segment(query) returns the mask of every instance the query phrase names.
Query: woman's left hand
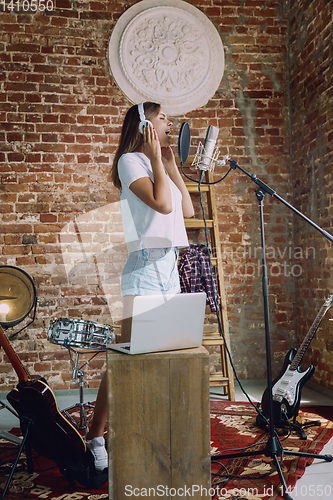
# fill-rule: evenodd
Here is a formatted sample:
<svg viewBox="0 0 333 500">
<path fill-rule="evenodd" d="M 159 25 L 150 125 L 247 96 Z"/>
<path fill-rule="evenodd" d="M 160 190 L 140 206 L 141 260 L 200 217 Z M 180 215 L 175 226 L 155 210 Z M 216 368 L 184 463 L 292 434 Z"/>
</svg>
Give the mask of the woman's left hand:
<svg viewBox="0 0 333 500">
<path fill-rule="evenodd" d="M 182 194 L 182 203 L 183 213 L 186 218 L 194 217 L 194 211 L 192 201 L 188 190 L 181 176 L 178 168 L 176 163 L 174 154 L 170 146 L 161 148 L 162 160 L 164 167 L 170 178 L 178 188 Z"/>
</svg>

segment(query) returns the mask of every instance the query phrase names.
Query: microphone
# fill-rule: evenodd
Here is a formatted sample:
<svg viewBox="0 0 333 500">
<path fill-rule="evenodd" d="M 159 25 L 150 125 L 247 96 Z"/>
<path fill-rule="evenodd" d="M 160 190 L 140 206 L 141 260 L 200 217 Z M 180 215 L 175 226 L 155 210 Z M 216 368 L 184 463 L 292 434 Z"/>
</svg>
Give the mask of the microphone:
<svg viewBox="0 0 333 500">
<path fill-rule="evenodd" d="M 228 155 L 223 156 L 223 160 L 218 161 L 219 151 L 215 146 L 218 134 L 219 129 L 213 126 L 209 126 L 207 131 L 204 146 L 200 141 L 199 143 L 196 154 L 193 161 L 191 165 L 195 167 L 201 171 L 201 175 L 208 170 L 213 173 L 214 169 L 216 163 L 221 166 L 225 165 L 227 160 L 231 160 Z"/>
<path fill-rule="evenodd" d="M 217 159 L 220 151 L 215 146 L 219 130 L 217 127 L 209 126 L 207 131 L 204 146 L 200 141 L 199 143 L 195 157 L 191 164 L 193 166 L 200 170 L 201 182 L 204 172 L 208 170 L 213 171 L 216 163 L 222 166 L 226 164 L 226 161 L 230 159 L 228 155 L 223 156 L 223 160 L 219 161 Z M 194 181 L 184 173 L 183 166 L 186 162 L 188 158 L 190 146 L 190 131 L 188 123 L 184 122 L 181 126 L 178 143 L 178 153 L 181 169 L 184 176 L 191 181 Z"/>
<path fill-rule="evenodd" d="M 205 140 L 204 145 L 200 142 L 199 143 L 195 157 L 192 163 L 193 166 L 202 171 L 206 171 L 209 170 L 213 172 L 217 158 L 218 158 L 219 152 L 218 148 L 215 147 L 219 130 L 218 128 L 213 126 L 209 126 L 207 131 Z"/>
</svg>

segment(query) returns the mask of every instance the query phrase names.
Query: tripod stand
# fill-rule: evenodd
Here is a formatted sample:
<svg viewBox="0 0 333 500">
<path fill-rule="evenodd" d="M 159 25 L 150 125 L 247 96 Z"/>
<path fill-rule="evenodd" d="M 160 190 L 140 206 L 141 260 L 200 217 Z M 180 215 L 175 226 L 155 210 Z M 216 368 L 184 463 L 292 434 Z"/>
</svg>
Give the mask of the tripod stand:
<svg viewBox="0 0 333 500">
<path fill-rule="evenodd" d="M 275 193 L 276 192 L 255 176 L 255 174 L 250 174 L 243 169 L 233 160 L 229 160 L 232 170 L 238 168 L 255 182 L 259 187 L 256 192 L 259 208 L 262 257 L 262 290 L 264 309 L 265 339 L 266 345 L 267 381 L 267 388 L 269 396 L 269 437 L 264 449 L 257 451 L 240 453 L 224 454 L 223 453 L 214 455 L 214 458 L 221 458 L 226 459 L 231 458 L 264 455 L 273 459 L 274 464 L 278 473 L 284 496 L 286 500 L 293 500 L 288 492 L 287 485 L 283 476 L 278 457 L 285 455 L 292 455 L 322 459 L 328 462 L 332 461 L 332 455 L 322 455 L 284 450 L 277 436 L 277 433 L 274 427 L 273 410 L 272 386 L 271 358 L 269 324 L 268 287 L 266 264 L 264 223 L 263 208 L 263 202 L 265 194 L 269 194 L 275 197 L 304 219 L 324 235 L 328 239 L 333 243 L 333 238 L 330 234 L 323 230 L 300 212 Z"/>
<path fill-rule="evenodd" d="M 84 377 L 84 373 L 82 369 L 87 364 L 95 357 L 101 352 L 106 352 L 103 350 L 97 350 L 97 351 L 88 349 L 87 351 L 92 356 L 79 367 L 79 357 L 84 351 L 79 351 L 68 345 L 64 345 L 68 350 L 72 367 L 73 368 L 72 381 L 75 382 L 78 380 L 79 388 L 79 402 L 61 411 L 68 419 L 76 429 L 80 430 L 84 430 L 88 431 L 88 425 L 92 416 L 87 417 L 86 409 L 94 410 L 94 404 L 88 403 L 84 403 L 83 390 L 85 384 Z M 74 409 L 79 410 L 80 416 L 78 422 L 73 418 L 69 412 Z M 75 361 L 72 356 L 73 352 L 75 355 Z"/>
</svg>

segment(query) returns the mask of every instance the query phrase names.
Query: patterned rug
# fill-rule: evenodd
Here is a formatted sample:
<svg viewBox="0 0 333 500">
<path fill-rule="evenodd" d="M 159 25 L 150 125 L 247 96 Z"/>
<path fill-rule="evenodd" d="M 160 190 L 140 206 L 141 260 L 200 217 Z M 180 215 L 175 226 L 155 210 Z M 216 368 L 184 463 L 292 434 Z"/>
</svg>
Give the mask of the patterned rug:
<svg viewBox="0 0 333 500">
<path fill-rule="evenodd" d="M 259 454 L 252 457 L 225 459 L 219 458 L 218 463 L 212 462 L 212 484 L 219 493 L 214 496 L 214 500 L 267 500 L 281 500 L 279 476 L 274 470 L 272 459 Z M 106 482 L 100 489 L 90 490 L 78 484 L 72 488 L 53 462 L 40 456 L 34 458 L 34 474 L 28 474 L 23 453 L 5 498 L 7 500 L 37 499 L 50 500 L 106 500 L 108 496 L 108 485 Z M 248 403 L 221 402 L 213 401 L 211 405 L 211 454 L 219 452 L 229 453 L 236 448 L 243 448 L 251 445 L 250 450 L 262 450 L 269 434 L 256 425 L 256 410 Z M 306 428 L 307 440 L 300 439 L 299 435 L 294 433 L 286 439 L 281 437 L 283 449 L 294 451 L 303 451 L 318 454 L 333 435 L 332 423 L 330 419 L 303 410 L 300 415 L 304 421 L 320 421 L 321 426 Z M 291 490 L 295 485 L 296 480 L 304 474 L 305 468 L 314 459 L 285 456 L 282 465 L 282 471 Z M 17 447 L 4 439 L 0 439 L 0 490 L 3 491 L 12 464 L 17 454 Z M 17 435 L 20 431 L 16 429 L 11 432 Z"/>
<path fill-rule="evenodd" d="M 280 478 L 272 459 L 264 454 L 225 459 L 217 458 L 212 460 L 212 485 L 215 485 L 218 493 L 214 496 L 214 500 L 220 499 L 227 500 L 283 500 Z M 248 403 L 229 403 L 211 402 L 211 454 L 228 454 L 240 452 L 250 453 L 264 450 L 269 436 L 268 432 L 259 428 L 256 424 L 257 411 Z M 320 425 L 305 427 L 306 440 L 300 438 L 299 432 L 293 431 L 290 435 L 279 437 L 283 449 L 288 451 L 309 453 L 318 455 L 333 434 L 333 422 L 329 419 L 317 414 L 303 410 L 299 412 L 299 419 L 303 425 L 307 423 L 320 423 Z M 296 482 L 305 472 L 305 468 L 313 462 L 314 457 L 298 457 L 294 455 L 284 454 L 281 469 L 287 485 L 289 494 L 294 489 Z M 236 447 L 243 450 L 235 451 Z M 242 449 L 252 445 L 247 450 Z"/>
</svg>

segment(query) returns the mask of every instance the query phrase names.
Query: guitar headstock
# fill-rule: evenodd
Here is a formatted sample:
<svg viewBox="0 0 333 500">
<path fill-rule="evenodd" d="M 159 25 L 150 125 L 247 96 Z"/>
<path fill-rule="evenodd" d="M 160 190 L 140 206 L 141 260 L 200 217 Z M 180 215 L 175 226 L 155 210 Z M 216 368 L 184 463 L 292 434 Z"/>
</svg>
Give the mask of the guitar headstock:
<svg viewBox="0 0 333 500">
<path fill-rule="evenodd" d="M 333 292 L 331 295 L 326 301 L 324 305 L 326 307 L 330 307 L 333 303 Z"/>
</svg>

